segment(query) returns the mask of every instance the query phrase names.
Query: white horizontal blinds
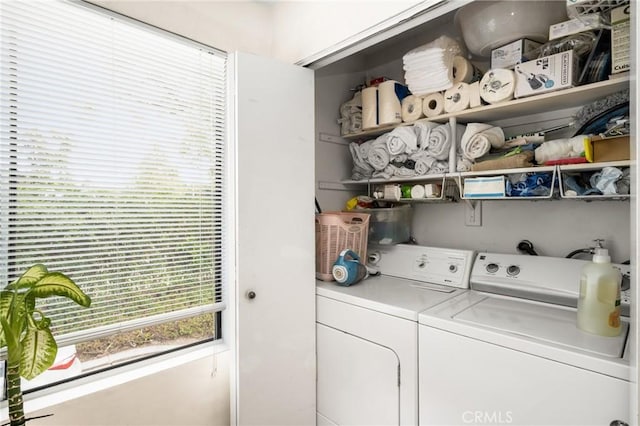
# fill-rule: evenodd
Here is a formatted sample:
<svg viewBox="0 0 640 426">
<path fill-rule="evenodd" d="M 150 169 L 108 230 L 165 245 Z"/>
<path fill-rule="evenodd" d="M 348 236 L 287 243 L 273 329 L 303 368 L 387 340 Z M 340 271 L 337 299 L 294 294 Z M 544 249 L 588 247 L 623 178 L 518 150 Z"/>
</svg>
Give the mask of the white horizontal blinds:
<svg viewBox="0 0 640 426">
<path fill-rule="evenodd" d="M 29 265 L 40 263 L 71 276 L 94 300 L 90 309 L 70 308 L 73 303 L 57 297 L 43 301 L 43 311 L 50 317 L 58 335 L 125 323 L 139 323 L 142 317 L 154 322 L 179 312 L 196 313 L 222 309 L 222 204 L 224 185 L 225 55 L 130 21 L 77 4 L 58 1 L 34 2 L 3 2 L 1 27 L 0 174 L 0 251 L 4 282 L 15 280 Z"/>
</svg>

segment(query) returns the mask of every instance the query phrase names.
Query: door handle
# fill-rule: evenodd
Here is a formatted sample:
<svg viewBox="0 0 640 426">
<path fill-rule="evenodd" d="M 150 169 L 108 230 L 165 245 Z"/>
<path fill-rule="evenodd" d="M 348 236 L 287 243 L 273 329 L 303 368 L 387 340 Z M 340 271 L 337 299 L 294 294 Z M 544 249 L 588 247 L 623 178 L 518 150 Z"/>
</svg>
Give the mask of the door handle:
<svg viewBox="0 0 640 426">
<path fill-rule="evenodd" d="M 246 294 L 246 297 L 251 300 L 255 299 L 256 295 L 256 293 L 252 290 L 248 290 Z"/>
</svg>

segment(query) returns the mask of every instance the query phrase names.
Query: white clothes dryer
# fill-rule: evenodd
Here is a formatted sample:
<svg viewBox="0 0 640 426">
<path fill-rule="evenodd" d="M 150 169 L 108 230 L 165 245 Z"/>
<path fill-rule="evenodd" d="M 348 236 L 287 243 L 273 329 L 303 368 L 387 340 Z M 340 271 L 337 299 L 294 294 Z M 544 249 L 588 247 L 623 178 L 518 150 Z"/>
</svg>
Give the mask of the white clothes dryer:
<svg viewBox="0 0 640 426">
<path fill-rule="evenodd" d="M 317 281 L 317 425 L 416 425 L 418 421 L 418 313 L 463 293 L 467 289 L 473 255 L 472 251 L 446 249 L 408 245 L 370 247 L 369 258 L 380 271 L 380 276 L 372 277 L 349 287 L 340 286 L 333 282 Z"/>
<path fill-rule="evenodd" d="M 470 281 L 471 290 L 419 314 L 419 347 L 420 425 L 476 424 L 547 425 L 602 425 L 631 423 L 629 410 L 630 386 L 629 350 L 626 346 L 629 320 L 623 316 L 623 330 L 619 337 L 603 337 L 587 333 L 577 328 L 576 306 L 581 270 L 586 261 L 536 256 L 479 253 L 475 260 Z M 618 265 L 623 271 L 628 273 L 628 266 Z"/>
</svg>

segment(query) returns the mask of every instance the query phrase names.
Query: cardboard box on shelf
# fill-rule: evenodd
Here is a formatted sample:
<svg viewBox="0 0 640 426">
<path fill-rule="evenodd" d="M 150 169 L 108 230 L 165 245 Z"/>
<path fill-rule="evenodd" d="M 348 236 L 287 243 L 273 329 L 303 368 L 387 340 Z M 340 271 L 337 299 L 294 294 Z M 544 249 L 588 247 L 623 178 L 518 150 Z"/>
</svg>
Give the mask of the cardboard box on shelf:
<svg viewBox="0 0 640 426">
<path fill-rule="evenodd" d="M 491 69 L 496 68 L 513 69 L 515 65 L 529 60 L 530 59 L 526 56 L 541 45 L 541 43 L 527 39 L 520 39 L 492 50 L 491 55 Z"/>
<path fill-rule="evenodd" d="M 599 136 L 592 136 L 591 140 L 593 147 L 593 162 L 602 162 L 626 160 L 630 159 L 630 136 L 623 136 L 608 138 L 603 138 Z"/>
<path fill-rule="evenodd" d="M 630 68 L 630 31 L 631 27 L 630 14 L 630 5 L 627 5 L 612 9 L 611 14 L 611 22 L 612 26 L 611 37 L 612 62 L 611 69 L 612 74 L 628 71 Z"/>
<path fill-rule="evenodd" d="M 577 67 L 577 58 L 573 51 L 566 51 L 560 53 L 540 58 L 519 64 L 515 66 L 516 78 L 515 97 L 518 98 L 573 87 L 575 84 L 578 72 Z"/>
</svg>

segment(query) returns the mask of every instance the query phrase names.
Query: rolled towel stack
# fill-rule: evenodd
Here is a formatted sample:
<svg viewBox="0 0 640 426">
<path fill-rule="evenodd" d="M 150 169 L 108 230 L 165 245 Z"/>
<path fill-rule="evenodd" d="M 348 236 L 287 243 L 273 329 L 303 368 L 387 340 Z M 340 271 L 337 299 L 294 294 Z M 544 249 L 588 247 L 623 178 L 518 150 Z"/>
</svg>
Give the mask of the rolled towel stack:
<svg viewBox="0 0 640 426">
<path fill-rule="evenodd" d="M 442 36 L 428 44 L 416 48 L 406 53 L 403 57 L 403 68 L 405 71 L 405 80 L 412 94 L 416 96 L 421 96 L 445 90 L 453 86 L 454 81 L 453 70 L 453 63 L 455 55 L 460 55 L 462 51 L 458 43 L 448 36 Z"/>
<path fill-rule="evenodd" d="M 456 143 L 458 147 L 465 128 L 462 124 L 457 126 L 456 131 L 457 139 L 453 141 L 450 125 L 426 122 L 397 128 L 372 140 L 359 144 L 353 143 L 349 146 L 353 159 L 353 166 L 352 179 L 357 180 L 375 178 L 408 177 L 449 172 L 449 157 L 452 143 Z"/>
<path fill-rule="evenodd" d="M 467 126 L 460 142 L 461 152 L 463 156 L 469 160 L 474 161 L 486 154 L 493 148 L 498 149 L 505 145 L 505 138 L 503 130 L 499 127 L 494 126 L 482 123 L 469 123 Z"/>
</svg>

